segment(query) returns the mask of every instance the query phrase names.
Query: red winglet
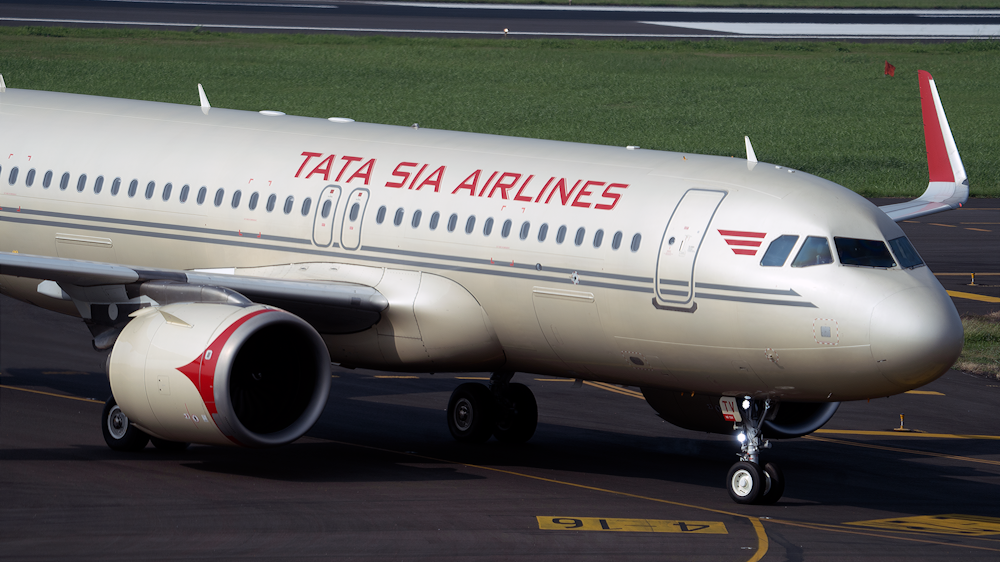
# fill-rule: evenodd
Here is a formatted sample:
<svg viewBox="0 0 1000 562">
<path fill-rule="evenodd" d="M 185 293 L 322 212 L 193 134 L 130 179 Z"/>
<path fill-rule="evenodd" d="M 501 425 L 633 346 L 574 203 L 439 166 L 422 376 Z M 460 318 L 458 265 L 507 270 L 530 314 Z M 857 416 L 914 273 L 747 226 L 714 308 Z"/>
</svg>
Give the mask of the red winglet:
<svg viewBox="0 0 1000 562">
<path fill-rule="evenodd" d="M 955 178 L 943 136 L 942 129 L 931 87 L 932 76 L 926 71 L 918 70 L 927 156 L 930 182 L 954 182 Z"/>
</svg>

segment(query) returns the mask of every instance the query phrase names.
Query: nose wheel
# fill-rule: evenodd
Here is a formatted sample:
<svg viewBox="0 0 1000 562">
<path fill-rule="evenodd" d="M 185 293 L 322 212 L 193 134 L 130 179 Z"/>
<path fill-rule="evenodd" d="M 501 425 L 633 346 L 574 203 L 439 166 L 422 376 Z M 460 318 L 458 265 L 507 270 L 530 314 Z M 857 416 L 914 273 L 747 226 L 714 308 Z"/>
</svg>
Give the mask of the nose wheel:
<svg viewBox="0 0 1000 562">
<path fill-rule="evenodd" d="M 764 439 L 762 434 L 763 422 L 772 406 L 771 399 L 754 400 L 746 396 L 737 406 L 740 410 L 741 420 L 736 423 L 736 427 L 739 431 L 737 438 L 741 445 L 740 461 L 734 464 L 730 469 L 727 476 L 727 489 L 731 498 L 737 503 L 746 504 L 775 504 L 784 493 L 785 480 L 781 470 L 775 463 L 768 463 L 762 467 L 759 463 L 760 449 L 767 449 L 771 447 L 770 442 Z"/>
</svg>

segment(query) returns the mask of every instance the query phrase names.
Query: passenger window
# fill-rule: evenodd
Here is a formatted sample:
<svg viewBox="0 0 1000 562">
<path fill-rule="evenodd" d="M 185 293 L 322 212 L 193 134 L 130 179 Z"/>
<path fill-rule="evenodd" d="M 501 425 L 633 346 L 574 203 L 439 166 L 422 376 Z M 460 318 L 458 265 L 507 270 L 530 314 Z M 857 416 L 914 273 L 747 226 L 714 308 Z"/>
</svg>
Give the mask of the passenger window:
<svg viewBox="0 0 1000 562">
<path fill-rule="evenodd" d="M 798 235 L 782 235 L 772 241 L 765 253 L 760 263 L 761 266 L 772 267 L 782 267 L 785 263 L 791 251 L 794 247 L 798 239 Z"/>
<path fill-rule="evenodd" d="M 547 223 L 543 223 L 539 228 L 538 235 L 538 242 L 544 242 L 546 238 L 548 229 Z"/>
<path fill-rule="evenodd" d="M 792 263 L 791 267 L 805 267 L 833 263 L 832 256 L 829 246 L 828 240 L 824 237 L 810 236 L 805 239 L 803 244 Z"/>
<path fill-rule="evenodd" d="M 447 228 L 449 232 L 453 232 L 457 226 L 457 222 L 458 218 L 457 214 L 452 214 L 449 218 Z"/>
<path fill-rule="evenodd" d="M 98 194 L 102 191 L 104 180 L 104 176 L 98 176 L 95 181 L 94 186 L 94 194 Z"/>
<path fill-rule="evenodd" d="M 301 209 L 302 216 L 306 216 L 309 214 L 311 207 L 311 198 L 307 198 L 303 202 Z"/>
<path fill-rule="evenodd" d="M 395 216 L 393 222 L 394 226 L 399 226 L 402 222 L 404 215 L 404 209 L 399 207 L 395 213 Z"/>
<path fill-rule="evenodd" d="M 621 231 L 617 231 L 614 235 L 612 241 L 612 250 L 618 250 L 622 242 L 623 234 Z"/>
<path fill-rule="evenodd" d="M 116 177 L 112 184 L 111 191 L 111 196 L 115 196 L 119 193 L 121 185 L 121 177 Z"/>
<path fill-rule="evenodd" d="M 52 171 L 48 171 L 44 174 L 43 179 L 43 188 L 47 188 L 46 189 L 50 187 L 53 176 L 53 172 Z"/>
<path fill-rule="evenodd" d="M 248 209 L 252 211 L 256 209 L 259 199 L 259 192 L 253 192 L 250 197 L 248 204 Z"/>
<path fill-rule="evenodd" d="M 411 228 L 418 228 L 422 217 L 422 210 L 416 210 L 413 215 L 411 222 Z"/>
<path fill-rule="evenodd" d="M 582 245 L 585 235 L 585 227 L 580 227 L 577 231 L 575 237 L 574 242 L 576 246 Z"/>
<path fill-rule="evenodd" d="M 519 236 L 521 240 L 525 240 L 527 238 L 530 231 L 530 222 L 527 221 L 522 224 L 520 231 Z"/>
<path fill-rule="evenodd" d="M 231 201 L 231 207 L 235 209 L 238 208 L 239 204 L 241 200 L 241 190 L 236 190 L 233 194 Z"/>
<path fill-rule="evenodd" d="M 631 243 L 631 248 L 630 248 L 632 252 L 637 252 L 639 249 L 641 241 L 641 234 L 637 233 L 634 236 Z"/>
<path fill-rule="evenodd" d="M 155 181 L 149 181 L 146 187 L 145 194 L 145 199 L 150 199 L 153 197 L 155 189 Z"/>
<path fill-rule="evenodd" d="M 190 185 L 186 184 L 182 186 L 179 196 L 179 201 L 184 204 L 188 198 L 190 190 Z"/>
<path fill-rule="evenodd" d="M 168 183 L 164 187 L 162 195 L 162 199 L 164 202 L 168 201 L 172 192 L 172 183 Z"/>
<path fill-rule="evenodd" d="M 76 188 L 78 192 L 82 192 L 84 191 L 87 178 L 87 174 L 81 174 L 78 179 L 77 187 Z"/>
<path fill-rule="evenodd" d="M 880 240 L 871 240 L 836 237 L 834 239 L 841 265 L 883 268 L 891 268 L 896 266 L 895 262 L 885 243 Z"/>
<path fill-rule="evenodd" d="M 429 225 L 430 230 L 435 230 L 437 227 L 439 222 L 440 216 L 439 212 L 434 211 L 436 212 L 432 213 Z"/>
<path fill-rule="evenodd" d="M 60 185 L 59 183 L 60 190 L 64 190 L 67 189 L 69 180 L 70 180 L 70 174 L 67 172 L 61 176 L 60 181 Z"/>
<path fill-rule="evenodd" d="M 294 202 L 294 196 L 288 196 L 284 204 L 283 211 L 285 215 L 289 214 L 292 210 Z"/>
<path fill-rule="evenodd" d="M 325 200 L 321 208 L 321 217 L 324 219 L 328 218 L 331 212 L 332 208 L 332 200 Z M 255 204 L 255 200 L 256 194 L 251 197 L 251 204 L 251 210 Z"/>
<path fill-rule="evenodd" d="M 556 240 L 557 244 L 561 244 L 564 242 L 567 231 L 567 227 L 564 225 L 559 227 L 557 231 Z"/>
<path fill-rule="evenodd" d="M 207 188 L 203 185 L 199 190 L 196 199 L 196 204 L 201 205 L 205 202 L 207 194 Z"/>
<path fill-rule="evenodd" d="M 465 229 L 466 234 L 470 234 L 473 232 L 476 220 L 475 215 L 468 217 Z"/>
<path fill-rule="evenodd" d="M 224 188 L 218 188 L 214 197 L 214 201 L 213 202 L 215 207 L 220 207 L 224 200 Z M 287 205 L 286 215 L 290 210 L 291 205 Z"/>
<path fill-rule="evenodd" d="M 137 192 L 138 182 L 135 178 L 130 183 L 129 188 L 127 193 L 130 198 L 135 196 Z"/>
<path fill-rule="evenodd" d="M 593 244 L 595 248 L 599 248 L 602 245 L 604 233 L 602 229 L 599 229 L 595 234 Z"/>
<path fill-rule="evenodd" d="M 921 265 L 924 263 L 912 245 L 906 237 L 904 236 L 888 241 L 892 251 L 902 268 L 909 269 Z"/>
<path fill-rule="evenodd" d="M 18 167 L 13 167 L 10 172 L 9 177 L 9 183 L 10 185 L 14 185 L 16 181 L 18 174 Z"/>
<path fill-rule="evenodd" d="M 266 205 L 266 211 L 271 213 L 274 209 L 276 204 L 276 194 L 271 194 L 268 198 Z"/>
<path fill-rule="evenodd" d="M 30 169 L 26 175 L 25 181 L 27 187 L 31 187 L 33 184 L 36 172 L 36 170 L 34 169 Z"/>
<path fill-rule="evenodd" d="M 386 214 L 387 210 L 385 206 L 381 206 L 378 210 L 376 216 L 376 224 L 383 224 Z"/>
<path fill-rule="evenodd" d="M 484 236 L 488 236 L 491 234 L 494 223 L 494 219 L 491 217 L 485 221 L 484 226 L 483 232 Z"/>
<path fill-rule="evenodd" d="M 360 210 L 360 204 L 355 202 L 352 206 L 349 215 L 351 221 L 357 220 Z"/>
<path fill-rule="evenodd" d="M 502 224 L 501 235 L 503 238 L 507 238 L 510 233 L 512 225 L 512 220 L 507 220 Z"/>
</svg>

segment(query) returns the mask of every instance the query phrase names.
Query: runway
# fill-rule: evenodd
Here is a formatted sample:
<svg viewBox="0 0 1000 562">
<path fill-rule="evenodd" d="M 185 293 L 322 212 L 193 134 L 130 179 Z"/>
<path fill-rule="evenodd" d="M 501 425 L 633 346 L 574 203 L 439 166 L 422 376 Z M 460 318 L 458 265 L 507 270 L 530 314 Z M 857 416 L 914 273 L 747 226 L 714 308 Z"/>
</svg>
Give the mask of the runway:
<svg viewBox="0 0 1000 562">
<path fill-rule="evenodd" d="M 1000 36 L 1000 10 L 908 10 L 701 8 L 471 4 L 412 2 L 309 1 L 151 0 L 5 0 L 0 3 L 0 25 L 21 25 L 188 30 L 196 28 L 215 31 L 366 34 L 452 37 L 678 39 L 740 38 L 745 39 L 899 40 L 952 40 L 983 39 Z"/>
<path fill-rule="evenodd" d="M 534 390 L 541 412 L 538 432 L 526 446 L 462 446 L 451 440 L 443 411 L 454 386 L 483 374 L 412 375 L 335 368 L 330 402 L 318 424 L 298 442 L 275 450 L 245 450 L 195 446 L 183 453 L 161 453 L 150 447 L 138 454 L 116 454 L 105 447 L 98 425 L 102 403 L 109 393 L 103 355 L 93 351 L 83 323 L 0 296 L 0 548 L 5 560 L 72 559 L 257 559 L 610 560 L 997 560 L 1000 550 L 1000 435 L 992 418 L 1000 396 L 1000 382 L 952 372 L 914 393 L 844 405 L 824 429 L 805 438 L 776 442 L 765 458 L 782 465 L 788 481 L 785 497 L 775 506 L 739 506 L 731 502 L 721 484 L 738 448 L 730 439 L 682 430 L 660 421 L 634 389 L 593 383 L 577 387 L 570 381 L 520 374 L 514 377 Z M 995 287 L 967 287 L 943 273 L 1000 273 L 1000 200 L 972 200 L 966 208 L 902 224 L 918 250 L 950 291 L 997 299 L 954 298 L 961 311 L 1000 310 L 1000 296 Z M 897 432 L 901 413 L 910 432 Z"/>
</svg>

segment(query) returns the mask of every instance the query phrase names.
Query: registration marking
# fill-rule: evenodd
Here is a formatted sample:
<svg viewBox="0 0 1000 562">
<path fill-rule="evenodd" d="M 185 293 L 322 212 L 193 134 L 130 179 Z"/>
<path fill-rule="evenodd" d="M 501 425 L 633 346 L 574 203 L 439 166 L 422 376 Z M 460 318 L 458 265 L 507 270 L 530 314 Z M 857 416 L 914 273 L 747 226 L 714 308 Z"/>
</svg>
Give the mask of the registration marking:
<svg viewBox="0 0 1000 562">
<path fill-rule="evenodd" d="M 955 514 L 918 516 L 872 520 L 844 523 L 848 525 L 902 531 L 911 531 L 929 533 L 969 536 L 980 536 L 1000 534 L 1000 518 Z"/>
<path fill-rule="evenodd" d="M 729 534 L 724 523 L 717 521 L 696 521 L 612 518 L 536 516 L 540 530 L 606 531 L 629 532 L 720 534 Z"/>
</svg>

